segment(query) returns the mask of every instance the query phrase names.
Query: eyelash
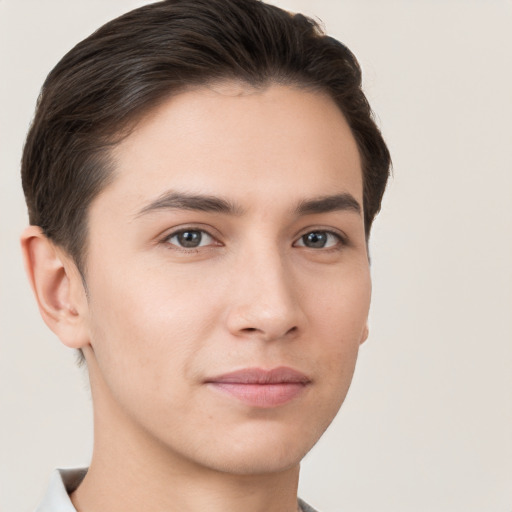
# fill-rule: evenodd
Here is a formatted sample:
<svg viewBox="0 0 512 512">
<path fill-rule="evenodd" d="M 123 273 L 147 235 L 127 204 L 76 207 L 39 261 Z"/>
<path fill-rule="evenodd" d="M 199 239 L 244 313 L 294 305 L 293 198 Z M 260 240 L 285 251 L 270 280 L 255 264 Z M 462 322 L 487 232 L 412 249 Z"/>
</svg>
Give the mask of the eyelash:
<svg viewBox="0 0 512 512">
<path fill-rule="evenodd" d="M 221 245 L 221 243 L 216 240 L 216 238 L 207 231 L 196 227 L 185 227 L 169 234 L 161 241 L 170 246 L 175 250 L 188 253 L 197 253 L 201 248 L 214 246 L 217 245 Z M 187 232 L 192 233 L 201 233 L 200 243 L 204 235 L 208 237 L 213 241 L 218 243 L 210 243 L 204 246 L 190 247 L 187 248 L 171 242 L 172 239 Z"/>
<path fill-rule="evenodd" d="M 171 233 L 163 238 L 162 243 L 172 246 L 173 250 L 188 253 L 197 253 L 202 248 L 222 245 L 222 243 L 217 240 L 215 236 L 211 235 L 207 230 L 195 227 L 185 227 Z M 340 249 L 348 244 L 346 237 L 339 233 L 331 230 L 323 229 L 310 229 L 299 236 L 293 244 L 294 247 L 303 247 L 307 249 L 318 250 L 323 250 L 324 252 L 340 250 Z M 184 247 L 171 242 L 172 239 L 187 232 L 194 233 L 200 233 L 201 237 L 200 242 L 202 242 L 202 237 L 205 235 L 213 240 L 216 243 L 209 243 L 206 245 L 200 245 L 196 247 Z M 303 243 L 300 245 L 296 245 L 300 242 L 303 242 L 305 237 L 314 233 L 319 234 L 324 234 L 333 237 L 338 241 L 333 245 L 328 247 L 320 247 L 316 248 L 307 246 Z"/>
<path fill-rule="evenodd" d="M 299 237 L 295 243 L 294 241 L 294 247 L 304 247 L 310 249 L 316 250 L 331 251 L 339 250 L 343 247 L 347 245 L 346 237 L 339 233 L 331 230 L 321 229 L 310 229 Z M 332 237 L 336 238 L 336 243 L 330 246 L 326 247 L 318 247 L 320 248 L 309 247 L 304 244 L 300 245 L 297 245 L 298 242 L 303 242 L 305 237 L 313 234 L 323 234 Z"/>
</svg>

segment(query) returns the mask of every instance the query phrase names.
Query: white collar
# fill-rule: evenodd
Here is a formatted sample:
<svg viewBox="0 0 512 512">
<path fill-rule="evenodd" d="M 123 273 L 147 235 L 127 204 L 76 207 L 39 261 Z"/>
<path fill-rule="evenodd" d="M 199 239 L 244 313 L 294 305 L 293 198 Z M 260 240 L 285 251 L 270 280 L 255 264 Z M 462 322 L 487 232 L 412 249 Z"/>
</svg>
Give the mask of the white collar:
<svg viewBox="0 0 512 512">
<path fill-rule="evenodd" d="M 69 494 L 75 490 L 84 478 L 87 472 L 87 468 L 77 468 L 75 469 L 57 469 L 52 473 L 47 491 L 39 506 L 34 512 L 76 512 L 69 496 Z"/>
</svg>

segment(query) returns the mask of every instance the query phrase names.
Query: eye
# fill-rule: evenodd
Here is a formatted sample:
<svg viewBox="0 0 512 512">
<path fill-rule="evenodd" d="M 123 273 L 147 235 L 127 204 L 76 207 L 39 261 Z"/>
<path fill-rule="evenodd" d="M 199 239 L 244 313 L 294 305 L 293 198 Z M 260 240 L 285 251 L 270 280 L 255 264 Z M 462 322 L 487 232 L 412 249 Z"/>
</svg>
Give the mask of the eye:
<svg viewBox="0 0 512 512">
<path fill-rule="evenodd" d="M 295 246 L 312 248 L 313 249 L 321 249 L 332 248 L 337 246 L 343 243 L 343 240 L 341 236 L 335 233 L 329 231 L 321 230 L 316 230 L 307 233 L 300 237 L 298 241 L 294 244 Z"/>
<path fill-rule="evenodd" d="M 206 231 L 197 229 L 184 229 L 177 232 L 172 233 L 164 239 L 165 242 L 180 248 L 189 249 L 193 249 L 205 246 L 214 245 L 215 239 L 209 234 Z"/>
</svg>

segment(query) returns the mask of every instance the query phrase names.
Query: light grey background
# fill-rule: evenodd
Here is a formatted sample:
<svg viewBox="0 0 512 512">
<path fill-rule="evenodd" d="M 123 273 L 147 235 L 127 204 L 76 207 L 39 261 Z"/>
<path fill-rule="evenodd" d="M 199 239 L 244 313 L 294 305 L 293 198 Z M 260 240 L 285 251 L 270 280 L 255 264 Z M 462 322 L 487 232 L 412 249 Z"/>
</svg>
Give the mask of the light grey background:
<svg viewBox="0 0 512 512">
<path fill-rule="evenodd" d="M 444 512 L 512 512 L 512 2 L 508 0 L 394 0 L 274 0 L 279 6 L 316 15 L 324 21 L 328 32 L 345 42 L 357 55 L 364 69 L 366 90 L 394 157 L 394 175 L 371 240 L 374 292 L 368 342 L 363 346 L 351 392 L 335 423 L 302 465 L 301 496 L 324 512 Z M 67 50 L 107 20 L 145 2 L 124 0 L 0 0 L 0 202 L 1 278 L 0 331 L 0 511 L 31 511 L 40 498 L 53 467 L 87 465 L 92 443 L 90 404 L 85 377 L 74 366 L 74 356 L 44 327 L 24 276 L 17 239 L 27 221 L 19 178 L 19 163 L 23 141 L 43 78 Z"/>
</svg>

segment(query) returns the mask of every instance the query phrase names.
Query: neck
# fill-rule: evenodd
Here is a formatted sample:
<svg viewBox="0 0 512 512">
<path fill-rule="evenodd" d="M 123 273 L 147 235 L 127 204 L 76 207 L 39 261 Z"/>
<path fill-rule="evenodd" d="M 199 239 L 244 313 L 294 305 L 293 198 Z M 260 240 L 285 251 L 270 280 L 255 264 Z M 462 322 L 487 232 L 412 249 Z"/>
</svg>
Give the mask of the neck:
<svg viewBox="0 0 512 512">
<path fill-rule="evenodd" d="M 218 471 L 185 459 L 162 444 L 128 417 L 108 392 L 107 388 L 93 362 L 89 363 L 94 409 L 94 446 L 92 459 L 88 473 L 79 487 L 70 497 L 78 512 L 99 512 L 105 510 L 112 512 L 133 512 L 142 510 L 202 512 L 224 512 L 228 510 L 243 510 L 247 512 L 297 512 L 297 491 L 299 472 L 298 464 L 279 472 L 252 474 L 240 474 Z"/>
</svg>

